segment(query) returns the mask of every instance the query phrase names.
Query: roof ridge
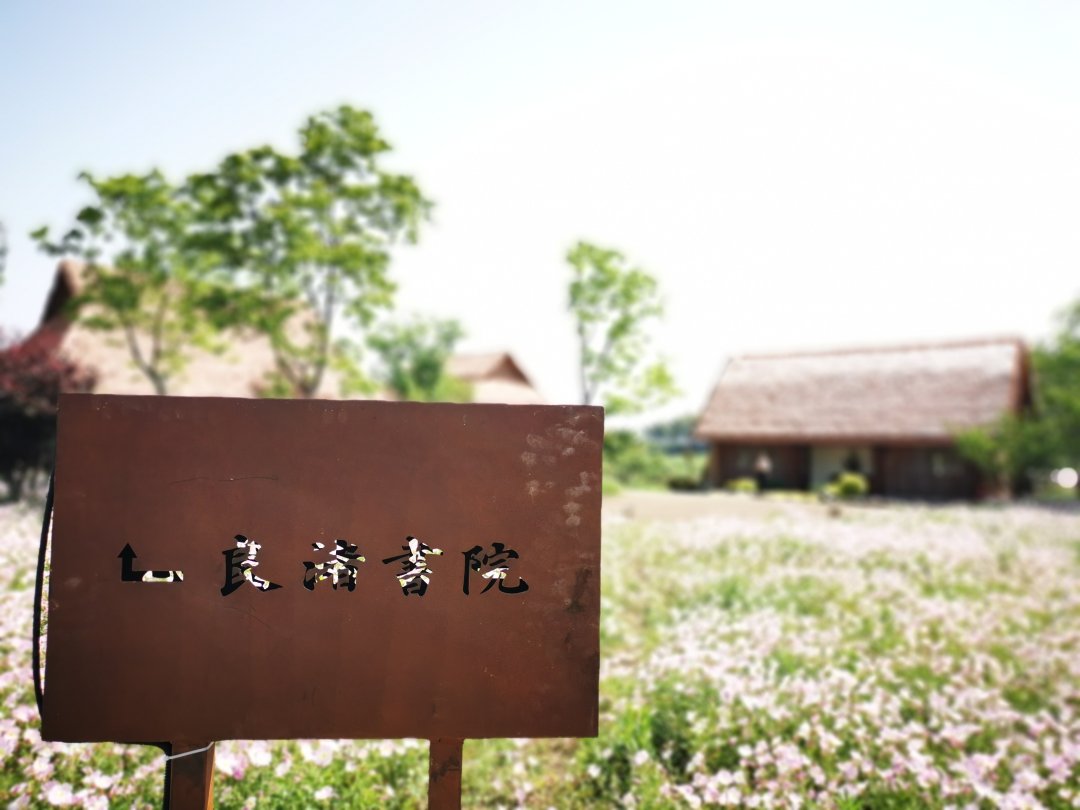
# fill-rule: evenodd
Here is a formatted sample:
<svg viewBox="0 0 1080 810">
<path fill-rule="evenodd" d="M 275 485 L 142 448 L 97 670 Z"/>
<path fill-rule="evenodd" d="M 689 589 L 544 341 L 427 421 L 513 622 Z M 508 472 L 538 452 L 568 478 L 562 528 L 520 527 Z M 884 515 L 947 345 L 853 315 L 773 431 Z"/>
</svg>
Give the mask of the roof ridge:
<svg viewBox="0 0 1080 810">
<path fill-rule="evenodd" d="M 970 338 L 964 338 L 891 344 L 881 344 L 872 346 L 843 347 L 820 349 L 749 353 L 732 356 L 733 360 L 785 359 L 809 357 L 867 354 L 878 354 L 921 351 L 936 349 L 954 349 L 1001 344 L 1013 344 L 1022 349 L 1026 347 L 1026 341 L 1019 335 L 999 335 Z"/>
</svg>

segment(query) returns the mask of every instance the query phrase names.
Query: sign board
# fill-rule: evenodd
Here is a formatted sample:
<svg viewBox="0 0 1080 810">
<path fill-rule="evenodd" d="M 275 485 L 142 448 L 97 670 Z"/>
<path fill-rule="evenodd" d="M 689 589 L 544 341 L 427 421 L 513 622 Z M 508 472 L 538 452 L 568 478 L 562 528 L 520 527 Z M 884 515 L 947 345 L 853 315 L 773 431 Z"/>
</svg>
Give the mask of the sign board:
<svg viewBox="0 0 1080 810">
<path fill-rule="evenodd" d="M 70 395 L 61 397 L 49 600 L 43 738 L 67 742 L 317 738 L 445 738 L 591 736 L 597 732 L 602 410 L 594 407 L 481 405 Z"/>
</svg>

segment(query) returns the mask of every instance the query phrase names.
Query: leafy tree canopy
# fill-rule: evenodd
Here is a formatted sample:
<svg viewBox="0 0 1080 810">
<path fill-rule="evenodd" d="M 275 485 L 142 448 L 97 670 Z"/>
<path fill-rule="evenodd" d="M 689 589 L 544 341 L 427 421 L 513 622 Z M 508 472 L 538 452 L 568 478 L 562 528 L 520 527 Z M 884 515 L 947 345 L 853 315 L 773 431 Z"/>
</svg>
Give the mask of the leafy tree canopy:
<svg viewBox="0 0 1080 810">
<path fill-rule="evenodd" d="M 369 344 L 377 353 L 381 362 L 381 378 L 401 400 L 467 402 L 472 398 L 471 385 L 446 374 L 445 366 L 457 343 L 465 334 L 457 320 L 418 319 L 406 323 L 389 326 L 369 338 Z"/>
<path fill-rule="evenodd" d="M 380 162 L 390 150 L 369 112 L 346 106 L 309 118 L 299 131 L 299 150 L 291 155 L 266 146 L 228 155 L 213 172 L 193 177 L 192 188 L 200 210 L 200 239 L 215 253 L 224 257 L 245 309 L 246 322 L 269 337 L 274 353 L 279 385 L 296 395 L 310 397 L 318 391 L 327 367 L 349 363 L 350 345 L 333 338 L 339 325 L 362 332 L 379 312 L 391 307 L 395 286 L 389 275 L 390 246 L 397 241 L 414 242 L 431 206 L 411 177 L 385 170 Z"/>
<path fill-rule="evenodd" d="M 212 271 L 216 261 L 193 240 L 196 206 L 187 189 L 174 186 L 157 169 L 143 175 L 127 174 L 102 179 L 85 172 L 81 176 L 97 199 L 79 212 L 72 227 L 58 240 L 52 241 L 47 226 L 30 234 L 48 254 L 76 257 L 86 263 L 80 288 L 70 304 L 80 320 L 91 329 L 121 332 L 135 366 L 148 378 L 157 394 L 167 394 L 170 380 L 184 368 L 192 347 L 219 348 L 216 338 L 218 330 L 236 315 L 228 291 Z"/>
<path fill-rule="evenodd" d="M 661 360 L 648 361 L 648 325 L 661 316 L 663 310 L 657 280 L 643 269 L 629 266 L 621 252 L 580 241 L 569 250 L 566 258 L 572 271 L 569 293 L 569 309 L 574 319 L 578 341 L 581 396 L 583 404 L 602 402 L 613 412 L 627 412 L 639 410 L 661 403 L 675 393 L 675 385 L 666 364 Z"/>
<path fill-rule="evenodd" d="M 989 426 L 969 429 L 955 435 L 957 451 L 971 462 L 993 482 L 1000 495 L 1011 495 L 1015 485 L 1028 470 L 1043 463 L 1048 451 L 1047 436 L 1044 425 L 1029 414 L 1020 415 L 1008 413 Z"/>
<path fill-rule="evenodd" d="M 1050 447 L 1050 463 L 1078 466 L 1080 462 L 1080 300 L 1077 300 L 1061 315 L 1058 333 L 1049 344 L 1036 349 L 1033 354 L 1036 410 L 1045 430 Z"/>
</svg>

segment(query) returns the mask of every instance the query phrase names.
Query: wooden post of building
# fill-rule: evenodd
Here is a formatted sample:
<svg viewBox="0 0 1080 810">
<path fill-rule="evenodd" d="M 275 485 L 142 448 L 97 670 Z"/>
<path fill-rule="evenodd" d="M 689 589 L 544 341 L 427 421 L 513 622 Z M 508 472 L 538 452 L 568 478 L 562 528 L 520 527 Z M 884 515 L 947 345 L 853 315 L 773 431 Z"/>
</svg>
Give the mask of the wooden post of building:
<svg viewBox="0 0 1080 810">
<path fill-rule="evenodd" d="M 461 805 L 462 754 L 463 740 L 458 738 L 439 738 L 430 740 L 429 779 L 429 810 L 459 810 Z"/>
</svg>

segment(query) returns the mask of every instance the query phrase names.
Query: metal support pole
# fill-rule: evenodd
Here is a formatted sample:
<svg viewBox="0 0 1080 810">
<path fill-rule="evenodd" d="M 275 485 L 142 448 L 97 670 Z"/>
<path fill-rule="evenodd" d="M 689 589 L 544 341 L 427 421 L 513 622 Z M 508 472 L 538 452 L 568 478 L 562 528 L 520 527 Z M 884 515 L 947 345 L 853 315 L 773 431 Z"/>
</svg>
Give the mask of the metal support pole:
<svg viewBox="0 0 1080 810">
<path fill-rule="evenodd" d="M 455 738 L 439 738 L 430 740 L 429 779 L 429 810 L 460 810 L 461 802 L 462 754 L 463 739 Z"/>
<path fill-rule="evenodd" d="M 166 760 L 166 783 L 167 787 L 164 805 L 165 810 L 212 810 L 213 806 L 212 782 L 214 758 L 214 747 L 183 757 Z M 207 742 L 172 742 L 171 747 L 172 756 L 205 747 Z"/>
</svg>

